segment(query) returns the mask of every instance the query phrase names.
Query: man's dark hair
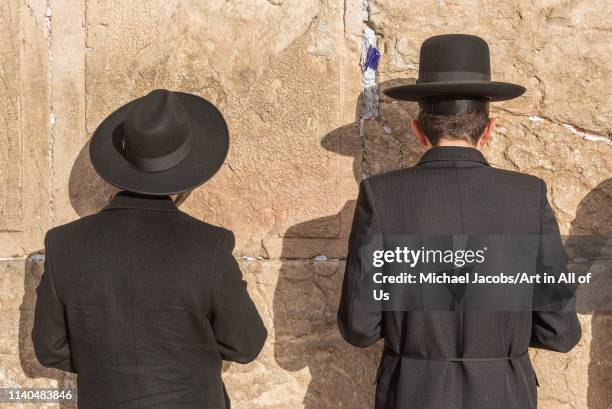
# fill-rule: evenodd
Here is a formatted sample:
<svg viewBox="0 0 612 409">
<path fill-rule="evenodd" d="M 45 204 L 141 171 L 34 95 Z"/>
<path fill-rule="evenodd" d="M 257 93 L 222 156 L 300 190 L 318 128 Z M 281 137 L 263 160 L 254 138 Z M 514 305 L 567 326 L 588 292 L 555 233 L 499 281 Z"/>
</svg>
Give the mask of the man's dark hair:
<svg viewBox="0 0 612 409">
<path fill-rule="evenodd" d="M 489 116 L 487 110 L 475 110 L 457 115 L 436 115 L 427 113 L 421 110 L 419 113 L 418 120 L 421 130 L 433 146 L 438 145 L 440 139 L 444 137 L 456 140 L 464 140 L 475 145 L 487 126 Z"/>
</svg>

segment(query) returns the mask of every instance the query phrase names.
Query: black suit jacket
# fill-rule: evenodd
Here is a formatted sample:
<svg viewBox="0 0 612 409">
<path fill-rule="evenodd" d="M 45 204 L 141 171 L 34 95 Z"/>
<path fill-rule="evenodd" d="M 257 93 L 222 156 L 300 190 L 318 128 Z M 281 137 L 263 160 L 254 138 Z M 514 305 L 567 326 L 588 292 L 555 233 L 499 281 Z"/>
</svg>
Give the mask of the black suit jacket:
<svg viewBox="0 0 612 409">
<path fill-rule="evenodd" d="M 465 147 L 436 147 L 427 151 L 416 166 L 371 177 L 361 183 L 350 240 L 338 318 L 339 328 L 345 339 L 353 345 L 367 347 L 383 337 L 385 345 L 377 378 L 376 409 L 533 409 L 537 406 L 536 380 L 527 351 L 530 346 L 565 352 L 571 349 L 580 339 L 581 329 L 575 311 L 560 312 L 550 311 L 382 311 L 365 302 L 359 293 L 370 290 L 362 279 L 362 264 L 361 253 L 367 241 L 376 235 L 537 235 L 548 238 L 541 241 L 533 260 L 541 271 L 559 271 L 564 268 L 565 261 L 557 223 L 546 197 L 546 185 L 541 179 L 521 173 L 492 168 L 478 150 Z"/>
<path fill-rule="evenodd" d="M 32 335 L 36 356 L 43 365 L 77 373 L 79 408 L 139 408 L 156 409 L 188 408 L 225 409 L 230 405 L 221 378 L 222 360 L 246 363 L 255 359 L 263 346 L 267 333 L 257 310 L 249 296 L 239 268 L 232 254 L 234 237 L 231 231 L 202 222 L 178 210 L 169 197 L 154 197 L 121 192 L 99 213 L 50 230 L 45 237 L 45 268 L 37 293 L 34 326 Z"/>
</svg>

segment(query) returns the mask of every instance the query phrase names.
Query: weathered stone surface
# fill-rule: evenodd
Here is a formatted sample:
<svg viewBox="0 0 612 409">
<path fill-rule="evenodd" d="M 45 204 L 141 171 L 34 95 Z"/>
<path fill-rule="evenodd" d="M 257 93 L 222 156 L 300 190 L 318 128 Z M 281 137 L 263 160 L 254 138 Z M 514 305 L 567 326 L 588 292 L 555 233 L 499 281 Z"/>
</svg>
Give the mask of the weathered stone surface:
<svg viewBox="0 0 612 409">
<path fill-rule="evenodd" d="M 485 1 L 438 1 L 434 2 L 375 0 L 370 2 L 372 25 L 380 36 L 385 54 L 381 66 L 382 79 L 394 78 L 400 75 L 416 78 L 418 70 L 418 53 L 421 42 L 431 35 L 447 33 L 469 33 L 481 36 L 489 42 L 493 62 L 492 75 L 494 79 L 523 84 L 529 89 L 525 97 L 500 105 L 513 114 L 531 115 L 538 114 L 555 122 L 572 124 L 605 135 L 610 135 L 610 96 L 601 91 L 609 86 L 610 69 L 608 45 L 612 39 L 608 29 L 612 10 L 603 4 L 586 0 L 574 1 L 570 3 L 546 0 L 490 3 Z"/>
<path fill-rule="evenodd" d="M 89 51 L 86 47 L 85 14 L 85 0 L 55 0 L 50 3 L 52 33 L 49 50 L 51 91 L 49 96 L 53 119 L 49 135 L 54 142 L 50 166 L 52 167 L 51 194 L 51 222 L 54 226 L 66 223 L 82 214 L 82 208 L 90 203 L 91 193 L 86 190 L 87 186 L 79 186 L 76 190 L 74 184 L 79 183 L 71 178 L 75 167 L 81 164 L 77 159 L 81 149 L 91 135 L 86 132 L 86 117 L 85 106 L 87 99 L 85 88 L 86 81 L 85 56 Z"/>
<path fill-rule="evenodd" d="M 251 383 L 250 376 L 254 375 L 261 379 L 261 385 L 250 389 L 255 394 L 247 393 L 243 402 L 237 402 L 241 407 L 258 408 L 292 408 L 296 407 L 317 408 L 366 407 L 372 406 L 373 391 L 372 378 L 377 363 L 376 356 L 381 350 L 376 348 L 366 351 L 356 349 L 343 342 L 336 328 L 335 314 L 342 275 L 343 263 L 336 261 L 308 262 L 285 260 L 242 263 L 243 270 L 249 275 L 255 273 L 257 284 L 250 287 L 256 298 L 261 294 L 264 307 L 263 313 L 270 326 L 270 348 L 266 348 L 256 363 L 264 365 L 264 369 L 254 366 L 249 376 L 244 376 L 245 370 L 230 371 L 225 377 L 229 389 L 238 391 L 237 397 L 241 397 L 245 385 Z"/>
<path fill-rule="evenodd" d="M 189 197 L 186 208 L 196 215 L 232 228 L 237 234 L 240 252 L 252 255 L 263 255 L 262 238 L 280 236 L 296 222 L 337 211 L 340 199 L 338 188 L 338 157 L 319 145 L 320 138 L 346 120 L 344 102 L 358 94 L 358 81 L 347 86 L 346 76 L 359 75 L 354 63 L 358 56 L 345 53 L 342 3 L 284 2 L 275 5 L 264 1 L 257 5 L 247 2 L 179 2 L 175 4 L 166 2 L 145 18 L 138 17 L 139 24 L 133 24 L 140 12 L 132 4 L 117 1 L 88 3 L 87 42 L 92 51 L 87 54 L 87 128 L 90 133 L 102 118 L 116 106 L 155 87 L 164 87 L 194 92 L 214 102 L 224 112 L 230 128 L 231 146 L 226 165 L 212 181 Z M 339 226 L 333 223 L 316 233 L 322 237 L 337 234 Z M 353 66 L 350 70 L 345 66 L 347 57 Z"/>
<path fill-rule="evenodd" d="M 20 24 L 12 24 L 13 20 L 19 17 L 21 9 L 18 5 L 7 3 L 3 7 L 0 17 L 0 56 L 2 60 L 2 78 L 3 90 L 0 101 L 0 107 L 3 117 L 4 126 L 0 130 L 0 170 L 0 230 L 21 230 L 22 226 L 21 167 L 22 163 L 21 150 L 20 108 L 19 103 L 20 56 L 19 47 Z"/>
<path fill-rule="evenodd" d="M 46 0 L 37 0 L 29 2 L 5 2 L 0 5 L 0 51 L 2 58 L 0 73 L 0 116 L 2 123 L 0 134 L 0 254 L 5 257 L 22 256 L 39 246 L 44 232 L 49 226 L 49 184 L 51 173 L 48 164 L 50 149 L 48 136 L 50 108 L 48 102 L 49 86 L 48 69 L 48 48 L 49 34 L 45 19 Z"/>
<path fill-rule="evenodd" d="M 609 79 L 610 7 L 601 2 L 548 0 L 507 2 L 370 0 L 369 21 L 365 23 L 362 0 L 208 1 L 35 0 L 0 4 L 0 52 L 2 56 L 0 102 L 0 246 L 0 265 L 0 386 L 74 386 L 74 378 L 40 367 L 33 354 L 30 337 L 36 284 L 42 268 L 42 239 L 47 228 L 98 211 L 117 190 L 100 179 L 89 163 L 87 141 L 97 124 L 117 106 L 158 87 L 194 92 L 213 102 L 223 111 L 230 128 L 231 150 L 217 177 L 190 195 L 182 208 L 197 217 L 232 229 L 237 235 L 236 253 L 271 336 L 260 357 L 251 365 L 225 365 L 223 375 L 236 408 L 290 409 L 372 408 L 374 375 L 381 346 L 358 351 L 341 340 L 335 322 L 347 238 L 353 214 L 358 182 L 361 177 L 415 164 L 422 152 L 410 130 L 410 120 L 418 114 L 416 104 L 393 101 L 381 94 L 379 118 L 361 122 L 361 33 L 366 23 L 375 30 L 382 55 L 379 70 L 380 88 L 417 78 L 419 44 L 430 35 L 465 31 L 486 37 L 491 47 L 494 79 L 523 83 L 529 90 L 523 98 L 491 106 L 499 127 L 484 153 L 494 166 L 531 173 L 547 181 L 550 199 L 564 234 L 610 234 L 609 211 L 612 194 Z M 568 355 L 532 350 L 542 409 L 608 409 L 612 384 L 612 316 L 587 302 L 579 303 L 584 335 L 578 347 Z M 580 295 L 610 306 L 605 277 L 609 272 L 609 256 L 589 266 L 603 285 L 583 291 Z"/>
</svg>

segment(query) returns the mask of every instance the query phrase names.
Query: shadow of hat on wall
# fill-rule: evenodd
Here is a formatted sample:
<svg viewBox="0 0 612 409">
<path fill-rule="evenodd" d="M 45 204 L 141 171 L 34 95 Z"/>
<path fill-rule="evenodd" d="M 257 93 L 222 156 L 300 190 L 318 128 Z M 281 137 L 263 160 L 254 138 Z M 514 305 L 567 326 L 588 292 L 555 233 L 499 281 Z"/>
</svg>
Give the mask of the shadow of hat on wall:
<svg viewBox="0 0 612 409">
<path fill-rule="evenodd" d="M 103 180 L 97 173 L 93 167 L 89 157 L 89 149 L 90 141 L 88 140 L 81 149 L 75 160 L 70 173 L 68 185 L 68 191 L 70 202 L 77 215 L 83 217 L 96 213 L 108 204 L 113 197 L 120 189 Z"/>
<path fill-rule="evenodd" d="M 409 122 L 418 115 L 418 104 L 411 101 L 394 100 L 383 93 L 387 89 L 404 85 L 414 84 L 417 80 L 413 78 L 402 78 L 385 81 L 378 84 L 376 93 L 378 109 L 378 118 L 361 121 L 364 110 L 364 92 L 360 93 L 356 101 L 354 121 L 335 129 L 324 136 L 321 141 L 321 146 L 331 152 L 344 156 L 354 158 L 353 169 L 356 181 L 360 181 L 363 175 L 362 169 L 366 170 L 365 174 L 376 173 L 375 169 L 385 166 L 380 159 L 373 155 L 374 146 L 382 143 L 381 136 L 393 139 L 402 138 L 402 144 L 410 145 L 411 150 L 420 153 L 421 149 L 417 142 L 413 137 Z M 388 124 L 390 131 L 381 135 L 382 124 Z M 378 166 L 369 169 L 368 163 L 376 162 Z M 398 168 L 397 163 L 389 164 L 390 168 Z M 377 150 L 379 154 L 386 154 L 379 146 Z M 386 152 L 389 156 L 393 156 L 394 152 Z M 366 165 L 362 166 L 363 161 Z M 363 125 L 364 129 L 360 130 Z"/>
</svg>

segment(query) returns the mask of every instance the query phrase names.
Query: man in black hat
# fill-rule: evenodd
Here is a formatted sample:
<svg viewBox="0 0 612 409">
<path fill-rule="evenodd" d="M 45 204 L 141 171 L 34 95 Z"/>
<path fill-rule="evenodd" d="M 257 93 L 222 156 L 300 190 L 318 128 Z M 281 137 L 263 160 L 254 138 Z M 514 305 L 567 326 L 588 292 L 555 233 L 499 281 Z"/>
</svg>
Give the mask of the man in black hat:
<svg viewBox="0 0 612 409">
<path fill-rule="evenodd" d="M 419 102 L 419 117 L 411 123 L 418 140 L 427 150 L 416 166 L 373 176 L 361 182 L 349 244 L 342 294 L 338 314 L 339 329 L 344 338 L 354 346 L 367 347 L 383 337 L 384 349 L 377 378 L 375 409 L 535 409 L 537 404 L 536 379 L 527 351 L 529 346 L 563 352 L 569 351 L 580 339 L 581 331 L 575 310 L 565 311 L 550 309 L 549 305 L 572 305 L 572 296 L 534 303 L 548 308 L 534 308 L 529 296 L 529 308 L 505 309 L 513 303 L 514 290 L 500 291 L 501 287 L 491 287 L 478 294 L 491 296 L 492 308 L 463 308 L 471 299 L 458 297 L 457 287 L 449 286 L 453 301 L 446 307 L 424 294 L 445 294 L 427 287 L 414 292 L 420 299 L 402 299 L 402 308 L 391 308 L 371 296 L 372 264 L 372 248 L 378 246 L 382 250 L 403 237 L 419 236 L 425 241 L 433 237 L 450 236 L 454 243 L 458 237 L 498 236 L 505 239 L 536 237 L 534 251 L 520 261 L 536 266 L 538 272 L 563 272 L 566 261 L 555 217 L 547 200 L 547 189 L 544 181 L 533 176 L 491 167 L 479 149 L 490 139 L 496 120 L 489 117 L 489 103 L 519 97 L 525 90 L 522 86 L 490 80 L 489 50 L 486 41 L 476 36 L 454 34 L 436 36 L 425 40 L 420 51 L 419 79 L 416 84 L 397 87 L 384 91 L 389 97 Z M 526 290 L 536 300 L 536 291 L 529 286 Z"/>
<path fill-rule="evenodd" d="M 247 290 L 237 263 L 232 254 L 235 236 L 230 231 L 193 218 L 178 209 L 171 196 L 192 190 L 212 177 L 223 164 L 228 150 L 228 129 L 220 112 L 208 101 L 187 93 L 156 90 L 121 107 L 102 122 L 91 138 L 90 155 L 94 168 L 107 181 L 123 190 L 101 212 L 50 230 L 46 235 L 44 272 L 38 289 L 32 338 L 36 356 L 43 365 L 77 373 L 78 408 L 190 408 L 228 409 L 230 405 L 221 377 L 222 360 L 246 363 L 255 359 L 262 348 L 267 332 Z"/>
</svg>

